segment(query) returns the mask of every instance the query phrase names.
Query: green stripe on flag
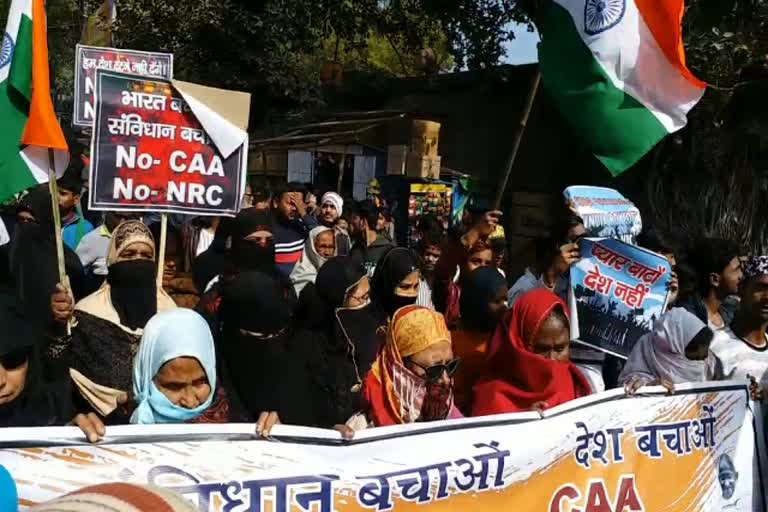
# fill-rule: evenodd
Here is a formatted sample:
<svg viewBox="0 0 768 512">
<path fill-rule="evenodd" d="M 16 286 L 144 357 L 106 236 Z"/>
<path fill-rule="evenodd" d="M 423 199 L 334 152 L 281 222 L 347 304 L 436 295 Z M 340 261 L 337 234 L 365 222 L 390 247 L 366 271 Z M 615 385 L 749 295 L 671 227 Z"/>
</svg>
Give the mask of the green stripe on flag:
<svg viewBox="0 0 768 512">
<path fill-rule="evenodd" d="M 18 32 L 14 36 L 15 47 L 8 78 L 0 84 L 0 202 L 9 197 L 38 183 L 19 153 L 22 148 L 20 142 L 28 117 L 31 93 L 32 43 L 32 20 L 22 14 Z"/>
<path fill-rule="evenodd" d="M 632 96 L 615 87 L 582 39 L 568 11 L 553 2 L 540 23 L 542 41 L 539 46 L 539 63 L 545 88 L 581 140 L 607 168 L 614 177 L 632 166 L 658 143 L 668 132 L 655 116 Z"/>
<path fill-rule="evenodd" d="M 12 87 L 21 94 L 29 101 L 31 101 L 32 63 L 32 20 L 25 15 L 22 15 L 20 22 L 18 33 L 15 39 L 15 47 L 14 51 L 8 79 Z M 28 113 L 28 106 L 26 110 Z"/>
</svg>

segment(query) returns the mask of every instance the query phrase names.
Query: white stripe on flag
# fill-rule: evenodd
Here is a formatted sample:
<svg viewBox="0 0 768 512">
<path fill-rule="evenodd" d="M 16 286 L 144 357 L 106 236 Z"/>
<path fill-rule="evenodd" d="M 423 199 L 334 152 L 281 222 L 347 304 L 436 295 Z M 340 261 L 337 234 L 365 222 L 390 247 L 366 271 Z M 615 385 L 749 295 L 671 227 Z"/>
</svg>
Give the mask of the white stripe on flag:
<svg viewBox="0 0 768 512">
<path fill-rule="evenodd" d="M 48 181 L 49 165 L 48 149 L 36 146 L 26 146 L 20 153 L 20 155 L 27 165 L 35 180 L 39 183 L 44 183 Z M 57 150 L 54 153 L 54 157 L 57 177 L 61 177 L 69 163 L 69 153 Z"/>
<path fill-rule="evenodd" d="M 593 36 L 588 35 L 585 31 L 584 0 L 558 0 L 558 3 L 568 10 L 582 39 L 616 87 L 628 93 L 655 115 L 669 133 L 673 133 L 687 124 L 687 114 L 703 96 L 704 90 L 691 84 L 669 61 L 646 24 L 633 0 L 626 0 L 626 9 L 622 20 L 614 27 Z"/>
</svg>

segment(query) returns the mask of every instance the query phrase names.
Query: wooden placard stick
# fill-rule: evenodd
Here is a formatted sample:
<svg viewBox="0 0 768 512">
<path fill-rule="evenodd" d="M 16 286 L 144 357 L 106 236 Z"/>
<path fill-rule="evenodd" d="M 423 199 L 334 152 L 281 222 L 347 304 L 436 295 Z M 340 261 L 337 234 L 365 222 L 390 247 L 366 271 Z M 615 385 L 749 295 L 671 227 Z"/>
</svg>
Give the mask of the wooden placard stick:
<svg viewBox="0 0 768 512">
<path fill-rule="evenodd" d="M 167 234 L 168 213 L 161 213 L 161 225 L 160 240 L 156 242 L 159 246 L 158 258 L 157 283 L 158 289 L 162 288 L 165 263 L 165 257 Z"/>
<path fill-rule="evenodd" d="M 54 229 L 57 257 L 57 264 L 59 277 L 59 281 L 65 288 L 74 300 L 68 276 L 66 275 L 64 248 L 62 234 L 61 218 L 59 202 L 59 195 L 55 165 L 54 150 L 48 147 L 49 167 L 49 190 L 54 223 Z M 67 336 L 71 335 L 71 319 L 66 326 Z"/>
</svg>

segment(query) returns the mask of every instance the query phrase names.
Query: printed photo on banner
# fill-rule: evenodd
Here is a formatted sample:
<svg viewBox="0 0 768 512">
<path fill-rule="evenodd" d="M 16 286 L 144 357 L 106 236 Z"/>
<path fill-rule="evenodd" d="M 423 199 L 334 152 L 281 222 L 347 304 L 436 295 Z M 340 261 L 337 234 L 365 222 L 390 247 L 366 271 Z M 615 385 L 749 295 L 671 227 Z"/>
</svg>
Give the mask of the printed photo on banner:
<svg viewBox="0 0 768 512">
<path fill-rule="evenodd" d="M 95 117 L 95 96 L 96 70 L 100 69 L 154 78 L 169 80 L 173 78 L 173 55 L 169 53 L 151 52 L 77 45 L 76 53 L 74 89 L 74 104 L 73 125 L 88 128 L 92 127 Z"/>
<path fill-rule="evenodd" d="M 252 425 L 225 425 L 147 426 L 108 427 L 107 438 L 99 446 L 63 442 L 71 427 L 7 429 L 0 433 L 0 462 L 15 478 L 24 509 L 87 486 L 116 481 L 167 487 L 189 499 L 202 512 L 250 511 L 381 512 L 392 510 L 438 510 L 580 512 L 751 512 L 766 509 L 761 473 L 765 466 L 759 403 L 750 401 L 746 383 L 681 384 L 673 397 L 660 388 L 647 388 L 643 395 L 627 399 L 622 390 L 613 390 L 558 406 L 543 413 L 525 413 L 441 422 L 437 425 L 417 424 L 358 432 L 354 441 L 341 443 L 338 432 L 276 425 L 273 442 L 253 440 Z"/>
<path fill-rule="evenodd" d="M 96 79 L 96 116 L 92 138 L 90 177 L 91 189 L 89 207 L 94 210 L 152 211 L 209 215 L 233 215 L 237 213 L 245 184 L 247 160 L 247 124 L 250 95 L 167 80 L 151 80 L 133 75 L 97 70 Z M 227 109 L 240 111 L 236 119 L 227 113 Z"/>
<path fill-rule="evenodd" d="M 564 194 L 566 203 L 570 210 L 582 219 L 588 237 L 596 237 L 616 238 L 628 243 L 633 243 L 642 230 L 642 222 L 640 212 L 634 204 L 617 191 L 609 188 L 586 186 L 572 186 L 565 189 Z"/>
<path fill-rule="evenodd" d="M 571 339 L 620 357 L 627 358 L 638 339 L 651 330 L 653 323 L 665 312 L 668 295 L 668 285 L 672 271 L 667 258 L 644 249 L 615 239 L 580 239 L 581 260 L 570 268 L 569 304 L 571 319 Z"/>
</svg>

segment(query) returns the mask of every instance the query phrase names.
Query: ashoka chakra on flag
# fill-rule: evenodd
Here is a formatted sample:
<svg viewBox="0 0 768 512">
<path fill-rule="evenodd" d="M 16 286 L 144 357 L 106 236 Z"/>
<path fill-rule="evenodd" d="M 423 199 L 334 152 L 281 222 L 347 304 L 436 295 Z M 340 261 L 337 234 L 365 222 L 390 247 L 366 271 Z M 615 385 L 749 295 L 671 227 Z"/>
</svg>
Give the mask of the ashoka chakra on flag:
<svg viewBox="0 0 768 512">
<path fill-rule="evenodd" d="M 0 69 L 10 63 L 13 51 L 14 45 L 13 40 L 9 34 L 5 32 L 0 49 Z"/>
<path fill-rule="evenodd" d="M 592 35 L 596 35 L 613 27 L 620 22 L 624 15 L 626 6 L 625 0 L 587 0 L 585 3 L 585 33 Z"/>
</svg>

